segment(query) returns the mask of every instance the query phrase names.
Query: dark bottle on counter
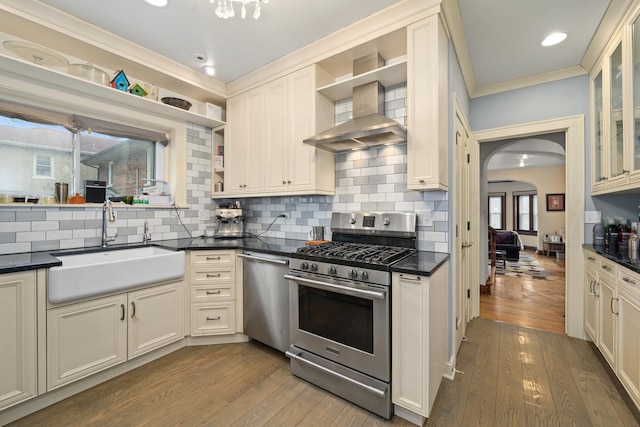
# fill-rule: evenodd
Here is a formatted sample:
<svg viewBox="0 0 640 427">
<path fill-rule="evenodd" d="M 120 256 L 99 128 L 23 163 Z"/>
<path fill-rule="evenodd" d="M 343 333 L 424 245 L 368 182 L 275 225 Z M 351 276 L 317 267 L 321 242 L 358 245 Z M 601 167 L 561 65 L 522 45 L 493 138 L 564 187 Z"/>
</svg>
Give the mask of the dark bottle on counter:
<svg viewBox="0 0 640 427">
<path fill-rule="evenodd" d="M 617 253 L 618 247 L 618 237 L 619 231 L 618 227 L 614 224 L 610 224 L 607 230 L 607 237 L 608 247 L 605 251 L 612 254 Z"/>
</svg>

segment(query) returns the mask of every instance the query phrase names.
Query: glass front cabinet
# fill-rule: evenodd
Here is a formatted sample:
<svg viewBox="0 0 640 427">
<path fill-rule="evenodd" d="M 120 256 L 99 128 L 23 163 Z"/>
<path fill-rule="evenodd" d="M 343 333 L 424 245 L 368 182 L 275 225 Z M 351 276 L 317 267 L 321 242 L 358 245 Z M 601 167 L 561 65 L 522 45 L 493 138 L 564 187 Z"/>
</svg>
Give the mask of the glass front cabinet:
<svg viewBox="0 0 640 427">
<path fill-rule="evenodd" d="M 599 67 L 595 68 L 591 75 L 591 194 L 602 194 L 633 190 L 640 190 L 640 19 L 637 14 L 634 20 L 623 27 L 610 42 L 604 53 Z"/>
</svg>

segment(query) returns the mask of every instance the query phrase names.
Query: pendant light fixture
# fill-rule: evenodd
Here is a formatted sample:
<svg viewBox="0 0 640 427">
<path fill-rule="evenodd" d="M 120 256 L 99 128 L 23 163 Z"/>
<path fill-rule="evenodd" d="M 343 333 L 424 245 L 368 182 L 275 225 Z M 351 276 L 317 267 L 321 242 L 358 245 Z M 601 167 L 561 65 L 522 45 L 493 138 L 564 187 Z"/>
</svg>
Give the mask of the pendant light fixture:
<svg viewBox="0 0 640 427">
<path fill-rule="evenodd" d="M 261 12 L 261 4 L 266 4 L 269 0 L 209 0 L 212 4 L 217 5 L 215 12 L 218 17 L 224 19 L 233 18 L 235 15 L 235 11 L 233 5 L 235 3 L 241 3 L 241 15 L 242 19 L 246 19 L 247 9 L 247 5 L 251 4 L 255 4 L 254 8 L 253 17 L 255 19 L 259 19 Z"/>
</svg>

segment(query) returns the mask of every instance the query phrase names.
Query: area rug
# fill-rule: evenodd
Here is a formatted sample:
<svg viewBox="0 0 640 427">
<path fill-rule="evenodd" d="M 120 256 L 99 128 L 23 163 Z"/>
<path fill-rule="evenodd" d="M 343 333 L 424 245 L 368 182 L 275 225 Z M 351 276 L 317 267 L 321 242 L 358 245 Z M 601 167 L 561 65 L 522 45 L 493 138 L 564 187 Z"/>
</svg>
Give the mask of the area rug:
<svg viewBox="0 0 640 427">
<path fill-rule="evenodd" d="M 501 275 L 520 278 L 525 278 L 539 280 L 547 280 L 549 274 L 531 254 L 521 252 L 519 261 L 514 261 L 506 260 L 506 265 L 504 268 L 501 262 L 496 262 L 496 270 L 495 268 L 496 275 Z"/>
</svg>

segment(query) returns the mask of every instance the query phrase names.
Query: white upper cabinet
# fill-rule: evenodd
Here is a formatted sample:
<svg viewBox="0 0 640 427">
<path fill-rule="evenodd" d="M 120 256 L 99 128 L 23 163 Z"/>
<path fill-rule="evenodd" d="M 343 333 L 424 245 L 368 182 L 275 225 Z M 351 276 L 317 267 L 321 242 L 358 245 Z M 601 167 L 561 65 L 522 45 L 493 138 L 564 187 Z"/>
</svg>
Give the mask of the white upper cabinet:
<svg viewBox="0 0 640 427">
<path fill-rule="evenodd" d="M 263 144 L 265 127 L 264 116 L 264 88 L 260 87 L 230 99 L 227 104 L 227 124 L 225 130 L 225 192 L 218 194 L 223 196 L 259 194 L 264 191 L 263 176 L 264 155 Z"/>
<path fill-rule="evenodd" d="M 335 194 L 335 159 L 333 154 L 319 150 L 301 142 L 306 138 L 315 134 L 318 129 L 323 130 L 332 124 L 325 118 L 333 112 L 333 104 L 323 96 L 316 92 L 317 77 L 321 70 L 312 65 L 277 79 L 230 99 L 227 105 L 227 124 L 225 132 L 225 191 L 215 196 L 227 197 L 232 196 L 307 194 Z"/>
<path fill-rule="evenodd" d="M 611 40 L 605 50 L 601 61 L 591 74 L 591 191 L 594 195 L 619 192 L 640 192 L 640 66 L 640 20 L 637 13 L 630 22 L 625 23 Z"/>
<path fill-rule="evenodd" d="M 448 190 L 448 136 L 447 127 L 449 110 L 448 103 L 448 40 L 439 15 L 434 15 L 407 27 L 407 131 L 408 135 L 407 146 L 407 189 L 412 190 Z"/>
</svg>

